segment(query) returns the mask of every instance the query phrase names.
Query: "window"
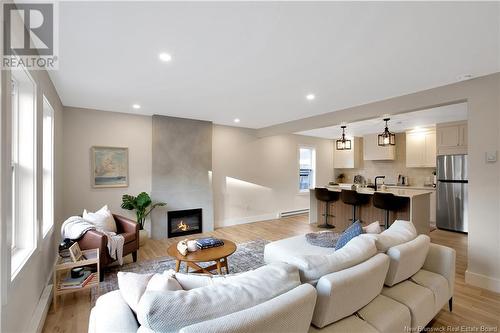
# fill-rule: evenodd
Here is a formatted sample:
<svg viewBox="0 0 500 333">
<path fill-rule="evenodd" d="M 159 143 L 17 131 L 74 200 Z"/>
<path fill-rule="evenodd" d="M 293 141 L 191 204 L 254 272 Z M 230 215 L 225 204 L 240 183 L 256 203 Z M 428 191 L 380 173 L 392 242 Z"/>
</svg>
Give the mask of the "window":
<svg viewBox="0 0 500 333">
<path fill-rule="evenodd" d="M 15 222 L 17 218 L 16 213 L 16 202 L 19 200 L 16 200 L 17 194 L 16 187 L 17 189 L 18 151 L 18 106 L 18 99 L 19 93 L 18 88 L 18 84 L 14 77 L 13 77 L 11 81 L 11 90 L 12 98 L 11 96 L 12 114 L 11 118 L 12 120 L 11 128 L 12 134 L 11 142 L 12 144 L 11 151 L 12 155 L 11 158 L 11 167 L 12 173 L 11 177 L 12 185 L 11 184 L 12 192 L 12 220 Z M 12 232 L 11 237 L 11 247 L 13 251 L 16 247 L 16 224 L 12 222 L 11 227 Z"/>
<path fill-rule="evenodd" d="M 307 147 L 300 147 L 299 150 L 299 192 L 308 192 L 309 189 L 315 187 L 315 149 Z"/>
<path fill-rule="evenodd" d="M 36 129 L 35 106 L 36 90 L 35 85 L 27 72 L 21 69 L 16 69 L 11 71 L 12 82 L 11 113 L 11 148 L 12 154 L 11 158 L 12 178 L 12 219 L 11 224 L 12 232 L 11 236 L 12 262 L 11 272 L 14 277 L 27 259 L 36 245 L 36 212 L 35 208 L 36 196 L 35 175 L 36 165 Z"/>
<path fill-rule="evenodd" d="M 43 171 L 43 187 L 42 192 L 43 208 L 42 227 L 44 236 L 49 232 L 54 223 L 54 218 L 53 214 L 54 210 L 53 169 L 54 161 L 54 157 L 53 153 L 54 149 L 53 129 L 54 119 L 54 113 L 53 109 L 46 98 L 44 96 L 43 105 L 43 146 L 42 144 L 43 158 L 42 165 Z"/>
</svg>

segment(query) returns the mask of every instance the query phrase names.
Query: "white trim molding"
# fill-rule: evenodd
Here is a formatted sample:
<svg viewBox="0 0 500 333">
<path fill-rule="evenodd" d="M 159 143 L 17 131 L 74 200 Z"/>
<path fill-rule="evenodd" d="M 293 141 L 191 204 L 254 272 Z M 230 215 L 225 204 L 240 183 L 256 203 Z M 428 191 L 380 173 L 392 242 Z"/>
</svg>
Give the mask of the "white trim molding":
<svg viewBox="0 0 500 333">
<path fill-rule="evenodd" d="M 57 255 L 54 261 L 53 267 L 48 276 L 46 281 L 45 286 L 32 318 L 30 322 L 31 322 L 31 326 L 29 326 L 29 332 L 42 333 L 46 318 L 53 300 L 54 285 L 52 283 L 53 276 L 54 272 L 54 268 L 58 261 L 58 257 Z"/>
<path fill-rule="evenodd" d="M 28 331 L 38 333 L 42 332 L 52 299 L 53 291 L 53 286 L 54 285 L 50 284 L 45 287 L 43 291 L 40 299 L 33 315 Z"/>
<path fill-rule="evenodd" d="M 280 218 L 287 217 L 304 214 L 309 213 L 309 208 L 304 208 L 306 209 L 300 209 L 288 211 L 282 212 L 279 215 Z M 309 194 L 309 192 L 306 193 Z"/>
<path fill-rule="evenodd" d="M 466 270 L 465 275 L 465 282 L 468 284 L 485 289 L 495 292 L 500 293 L 500 279 L 472 272 Z"/>
<path fill-rule="evenodd" d="M 267 214 L 253 216 L 237 218 L 227 219 L 220 221 L 216 222 L 215 224 L 217 228 L 229 226 L 256 222 L 264 221 L 269 220 L 278 219 L 280 215 L 279 213 L 269 213 Z"/>
</svg>

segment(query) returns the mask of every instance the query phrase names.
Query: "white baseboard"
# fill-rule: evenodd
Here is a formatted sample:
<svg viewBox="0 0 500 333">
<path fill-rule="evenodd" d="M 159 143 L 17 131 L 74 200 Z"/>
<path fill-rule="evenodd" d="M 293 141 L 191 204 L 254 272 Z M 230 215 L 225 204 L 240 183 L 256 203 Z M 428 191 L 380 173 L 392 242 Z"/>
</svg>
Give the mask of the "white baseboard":
<svg viewBox="0 0 500 333">
<path fill-rule="evenodd" d="M 53 284 L 51 284 L 53 275 L 54 268 L 52 268 L 49 275 L 48 275 L 44 290 L 43 291 L 36 308 L 29 326 L 29 332 L 41 333 L 43 329 L 47 315 L 51 305 L 53 297 Z M 58 255 L 56 255 L 52 267 L 56 267 L 55 266 L 58 260 Z"/>
<path fill-rule="evenodd" d="M 500 293 L 500 279 L 495 278 L 476 273 L 466 270 L 465 275 L 465 282 L 468 284 L 485 289 L 495 292 Z"/>
<path fill-rule="evenodd" d="M 227 226 L 243 224 L 256 222 L 275 219 L 279 218 L 279 213 L 268 213 L 270 214 L 265 214 L 261 215 L 246 217 L 230 219 L 226 219 L 224 220 L 220 223 L 216 223 L 218 228 L 219 227 L 223 227 Z"/>
<path fill-rule="evenodd" d="M 44 289 L 41 296 L 37 306 L 32 317 L 31 322 L 28 329 L 28 332 L 38 333 L 42 332 L 45 321 L 52 299 L 53 285 L 49 283 Z"/>
<path fill-rule="evenodd" d="M 288 217 L 298 215 L 309 213 L 309 208 L 303 208 L 305 209 L 300 209 L 288 211 L 282 212 L 279 214 L 280 218 L 284 217 Z"/>
</svg>

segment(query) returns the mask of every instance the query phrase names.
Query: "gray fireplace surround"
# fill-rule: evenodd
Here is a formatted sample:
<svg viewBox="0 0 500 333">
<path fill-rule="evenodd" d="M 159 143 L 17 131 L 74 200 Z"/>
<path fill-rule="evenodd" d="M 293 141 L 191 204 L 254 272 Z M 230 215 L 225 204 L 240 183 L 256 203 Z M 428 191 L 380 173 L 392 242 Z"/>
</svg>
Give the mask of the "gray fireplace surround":
<svg viewBox="0 0 500 333">
<path fill-rule="evenodd" d="M 151 237 L 155 239 L 167 238 L 167 211 L 202 208 L 203 231 L 212 231 L 214 227 L 214 220 L 211 175 L 212 165 L 212 122 L 203 121 L 172 117 L 153 115 L 152 121 L 152 200 L 166 202 L 168 206 L 152 211 Z"/>
</svg>

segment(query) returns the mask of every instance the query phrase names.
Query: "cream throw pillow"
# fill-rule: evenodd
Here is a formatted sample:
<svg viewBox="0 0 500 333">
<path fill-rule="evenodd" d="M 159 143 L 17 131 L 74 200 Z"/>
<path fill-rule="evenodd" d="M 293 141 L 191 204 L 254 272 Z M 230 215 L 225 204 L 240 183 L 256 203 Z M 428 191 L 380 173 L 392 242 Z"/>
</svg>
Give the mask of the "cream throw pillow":
<svg viewBox="0 0 500 333">
<path fill-rule="evenodd" d="M 154 274 L 140 274 L 128 272 L 118 272 L 117 276 L 119 289 L 121 293 L 124 300 L 135 313 L 137 312 L 138 304 L 142 296 L 143 295 L 150 280 Z"/>
<path fill-rule="evenodd" d="M 172 291 L 183 290 L 183 288 L 175 278 L 175 271 L 171 269 L 172 270 L 165 271 L 161 274 L 158 273 L 153 275 L 149 281 L 145 290 L 146 291 Z"/>
<path fill-rule="evenodd" d="M 118 272 L 117 276 L 118 280 L 119 289 L 124 299 L 131 309 L 136 313 L 138 305 L 143 295 L 147 291 L 173 291 L 182 290 L 182 286 L 177 281 L 174 277 L 175 273 L 172 269 L 164 272 L 162 274 L 158 273 L 154 274 L 153 273 L 143 274 L 128 272 Z"/>
<path fill-rule="evenodd" d="M 104 205 L 101 209 L 94 213 L 84 210 L 83 215 L 84 220 L 91 223 L 97 227 L 95 228 L 110 232 L 117 232 L 116 224 L 112 214 L 107 205 Z"/>
<path fill-rule="evenodd" d="M 379 221 L 376 221 L 362 228 L 364 232 L 364 233 L 373 234 L 378 234 L 382 232 L 382 230 L 379 224 Z"/>
<path fill-rule="evenodd" d="M 389 286 L 392 286 L 411 277 L 421 269 L 426 259 L 430 245 L 430 237 L 426 235 L 419 235 L 413 240 L 390 248 L 387 253 L 390 259 L 390 266 L 384 283 Z"/>
<path fill-rule="evenodd" d="M 358 237 L 373 239 L 379 252 L 385 253 L 391 247 L 411 241 L 417 237 L 417 232 L 412 222 L 401 220 L 396 220 L 390 227 L 379 234 L 363 234 Z"/>
</svg>

